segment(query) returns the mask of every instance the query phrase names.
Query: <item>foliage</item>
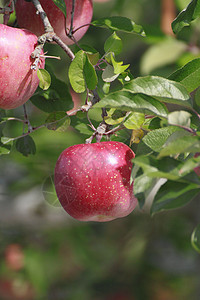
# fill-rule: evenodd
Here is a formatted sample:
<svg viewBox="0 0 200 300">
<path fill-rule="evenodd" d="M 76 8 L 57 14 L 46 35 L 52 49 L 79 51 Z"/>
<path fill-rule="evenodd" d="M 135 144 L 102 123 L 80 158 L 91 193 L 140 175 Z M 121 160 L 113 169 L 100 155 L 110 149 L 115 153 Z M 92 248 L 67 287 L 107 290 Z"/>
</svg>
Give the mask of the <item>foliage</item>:
<svg viewBox="0 0 200 300">
<path fill-rule="evenodd" d="M 193 169 L 200 167 L 200 157 L 195 157 L 196 153 L 200 152 L 200 69 L 199 40 L 195 37 L 199 31 L 199 9 L 200 1 L 192 0 L 178 15 L 172 23 L 173 32 L 170 37 L 150 24 L 138 25 L 137 16 L 134 21 L 127 17 L 119 16 L 123 1 L 113 1 L 112 12 L 116 12 L 116 16 L 98 16 L 93 21 L 87 36 L 83 39 L 85 43 L 71 47 L 75 54 L 74 60 L 70 63 L 64 55 L 63 60 L 67 66 L 61 75 L 57 69 L 55 61 L 47 60 L 46 72 L 38 76 L 42 78 L 39 88 L 30 100 L 30 110 L 37 110 L 39 124 L 30 128 L 25 125 L 26 132 L 22 134 L 20 125 L 23 120 L 19 120 L 18 111 L 0 111 L 0 154 L 5 155 L 11 152 L 11 156 L 18 155 L 17 151 L 28 157 L 23 159 L 32 159 L 31 155 L 35 154 L 37 146 L 34 142 L 35 130 L 44 127 L 56 133 L 60 131 L 66 132 L 62 139 L 71 135 L 70 130 L 74 130 L 76 135 L 80 135 L 80 140 L 87 139 L 92 136 L 91 123 L 96 129 L 103 120 L 115 134 L 109 137 L 113 140 L 119 140 L 130 145 L 136 154 L 132 176 L 134 183 L 134 192 L 139 202 L 140 209 L 145 208 L 149 194 L 152 190 L 156 190 L 150 211 L 152 215 L 165 211 L 180 208 L 200 197 L 200 178 Z M 71 87 L 76 93 L 81 94 L 81 103 L 72 116 L 65 113 L 73 107 L 71 92 Z M 48 200 L 48 189 L 51 194 L 49 202 L 58 205 L 52 185 L 52 178 L 47 178 L 44 193 Z M 193 247 L 199 252 L 199 226 L 197 223 L 191 238 Z M 140 59 L 140 70 L 137 61 L 136 49 L 130 54 L 134 42 L 142 48 Z M 100 33 L 99 41 L 95 40 L 91 46 L 89 37 L 95 37 L 96 32 Z M 56 45 L 46 45 L 48 51 L 54 50 L 60 53 Z M 54 1 L 64 13 L 63 1 Z M 31 125 L 36 119 L 34 113 L 30 117 Z M 159 180 L 163 180 L 158 189 L 156 187 Z M 123 130 L 115 131 L 118 127 Z M 66 142 L 66 147 L 71 143 Z M 103 119 L 101 116 L 103 110 Z"/>
<path fill-rule="evenodd" d="M 119 32 L 123 32 L 140 35 L 142 40 L 145 36 L 144 29 L 126 17 L 112 16 L 93 20 L 92 26 L 109 29 L 112 34 L 105 40 L 104 49 L 105 53 L 101 56 L 99 51 L 85 45 L 82 50 L 76 51 L 75 58 L 68 67 L 68 83 L 61 82 L 53 73 L 49 67 L 46 69 L 50 72 L 38 70 L 38 74 L 40 81 L 40 87 L 31 100 L 32 104 L 37 106 L 41 111 L 52 113 L 46 119 L 46 129 L 61 130 L 65 121 L 65 112 L 72 107 L 70 103 L 71 97 L 68 90 L 69 83 L 76 93 L 86 93 L 86 104 L 89 110 L 102 108 L 107 110 L 103 120 L 113 127 L 121 125 L 130 130 L 143 132 L 140 144 L 133 145 L 136 155 L 134 162 L 137 172 L 133 172 L 133 180 L 139 183 L 135 186 L 135 194 L 138 195 L 137 187 L 141 186 L 143 178 L 149 181 L 151 189 L 155 183 L 151 178 L 164 178 L 168 180 L 158 191 L 152 206 L 152 212 L 157 212 L 161 210 L 170 209 L 184 205 L 193 199 L 198 193 L 200 181 L 193 169 L 200 164 L 200 159 L 194 160 L 194 153 L 200 152 L 199 123 L 199 102 L 195 92 L 199 86 L 198 74 L 199 70 L 199 58 L 192 59 L 176 70 L 166 78 L 161 76 L 147 76 L 134 78 L 129 65 L 119 61 L 118 57 L 122 50 L 123 40 L 119 37 Z M 187 8 L 181 12 L 172 24 L 173 32 L 178 33 L 187 25 L 198 18 L 199 1 L 191 1 Z M 34 154 L 36 150 L 33 139 L 29 136 L 16 138 L 16 150 L 26 156 Z M 1 154 L 9 153 L 10 142 L 12 138 L 5 136 L 3 129 L 1 135 Z M 145 188 L 141 197 L 141 188 L 139 188 L 139 201 L 145 204 Z M 141 121 L 134 122 L 134 126 L 130 126 L 130 119 L 134 120 L 139 112 Z M 5 126 L 11 119 L 4 116 L 0 122 Z M 64 1 L 55 1 L 60 8 L 64 11 Z M 94 90 L 97 90 L 101 100 L 95 100 Z M 142 144 L 146 145 L 150 149 L 143 154 Z M 78 114 L 72 117 L 76 122 L 80 120 Z M 176 105 L 175 109 L 170 110 L 172 103 Z M 121 111 L 122 117 L 116 117 Z M 167 46 L 168 37 L 164 40 Z M 175 35 L 172 40 L 176 42 Z M 80 107 L 80 111 L 86 108 Z M 53 122 L 53 126 L 47 125 Z M 112 135 L 110 139 L 116 139 Z M 157 126 L 152 125 L 156 122 Z M 185 185 L 184 189 L 181 184 Z M 111 122 L 108 120 L 116 120 Z"/>
</svg>

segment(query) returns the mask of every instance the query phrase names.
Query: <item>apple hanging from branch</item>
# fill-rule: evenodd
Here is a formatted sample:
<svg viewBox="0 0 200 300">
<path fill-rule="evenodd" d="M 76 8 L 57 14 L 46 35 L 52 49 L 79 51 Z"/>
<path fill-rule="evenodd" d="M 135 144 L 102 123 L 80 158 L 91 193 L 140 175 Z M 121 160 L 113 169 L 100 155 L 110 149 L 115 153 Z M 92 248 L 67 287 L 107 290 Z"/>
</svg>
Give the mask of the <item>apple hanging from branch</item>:
<svg viewBox="0 0 200 300">
<path fill-rule="evenodd" d="M 70 29 L 71 23 L 72 0 L 65 0 L 66 8 L 67 12 L 67 16 L 66 21 L 62 11 L 56 6 L 52 0 L 39 0 L 53 28 L 55 33 L 60 37 L 62 41 L 68 45 L 72 44 L 75 42 L 67 36 L 66 33 L 66 30 L 68 34 Z M 41 17 L 37 14 L 33 3 L 22 0 L 17 0 L 15 10 L 16 8 L 16 12 L 17 22 L 19 27 L 28 29 L 34 33 L 38 36 L 42 35 L 44 32 L 44 26 L 42 22 Z M 90 23 L 92 19 L 93 13 L 93 7 L 92 0 L 76 0 L 73 20 L 73 30 L 75 30 L 82 26 L 83 27 L 78 30 L 74 33 L 74 37 L 76 41 L 80 40 L 86 32 L 89 26 L 84 26 Z"/>
<path fill-rule="evenodd" d="M 37 87 L 38 87 L 39 81 L 36 70 L 31 69 L 31 66 L 35 60 L 31 58 L 31 55 L 34 50 L 37 43 L 37 36 L 29 31 L 21 29 L 10 27 L 6 25 L 0 24 L 0 108 L 5 109 L 11 109 L 16 108 L 20 106 L 26 102 L 34 93 Z M 38 68 L 44 68 L 44 58 L 41 58 L 39 63 Z"/>
<path fill-rule="evenodd" d="M 71 146 L 63 151 L 57 161 L 55 168 L 55 187 L 58 198 L 66 212 L 74 218 L 81 221 L 95 221 L 102 222 L 109 221 L 126 216 L 131 213 L 137 204 L 137 200 L 133 193 L 133 183 L 130 183 L 131 172 L 133 163 L 132 162 L 135 156 L 134 152 L 126 145 L 120 142 L 112 142 L 101 142 L 89 144 L 82 144 Z"/>
</svg>

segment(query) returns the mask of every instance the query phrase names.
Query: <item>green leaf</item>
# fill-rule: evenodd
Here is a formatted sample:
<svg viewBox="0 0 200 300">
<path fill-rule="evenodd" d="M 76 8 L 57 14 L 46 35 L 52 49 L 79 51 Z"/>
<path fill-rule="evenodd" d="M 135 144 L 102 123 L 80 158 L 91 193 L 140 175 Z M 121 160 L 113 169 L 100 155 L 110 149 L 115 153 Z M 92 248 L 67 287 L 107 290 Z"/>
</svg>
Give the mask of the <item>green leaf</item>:
<svg viewBox="0 0 200 300">
<path fill-rule="evenodd" d="M 107 116 L 104 117 L 106 118 L 104 118 L 107 124 L 112 125 L 120 124 L 125 118 L 125 116 L 127 112 L 123 112 L 123 111 L 111 108 L 111 109 L 107 111 Z"/>
<path fill-rule="evenodd" d="M 6 111 L 2 109 L 0 109 L 0 137 L 3 136 L 3 128 L 5 127 L 7 118 L 6 115 Z"/>
<path fill-rule="evenodd" d="M 196 251 L 200 253 L 200 223 L 194 230 L 191 236 L 191 243 L 193 247 Z"/>
<path fill-rule="evenodd" d="M 129 18 L 117 16 L 112 16 L 114 17 L 102 18 L 93 21 L 92 24 L 93 26 L 108 28 L 114 31 L 120 31 L 130 33 L 135 33 L 140 35 L 145 36 L 145 33 L 142 27 L 142 26 L 136 24 L 131 20 Z"/>
<path fill-rule="evenodd" d="M 38 68 L 37 73 L 39 80 L 39 87 L 44 90 L 46 90 L 50 87 L 51 83 L 51 77 L 47 70 L 43 69 L 39 69 Z"/>
<path fill-rule="evenodd" d="M 145 174 L 142 174 L 134 179 L 134 194 L 135 196 L 138 200 L 140 208 L 142 208 L 145 203 L 145 201 L 148 196 L 154 187 L 157 182 L 158 181 L 154 178 L 150 177 Z"/>
<path fill-rule="evenodd" d="M 22 137 L 18 139 L 17 139 L 16 143 L 15 147 L 16 145 L 16 150 L 21 153 L 25 156 L 27 156 L 31 154 L 34 155 L 36 152 L 36 146 L 34 141 L 31 136 L 27 135 L 27 136 Z"/>
<path fill-rule="evenodd" d="M 5 145 L 10 143 L 15 139 L 8 137 L 1 137 L 1 142 Z"/>
<path fill-rule="evenodd" d="M 130 64 L 125 65 L 124 66 L 122 61 L 120 62 L 116 62 L 112 54 L 111 56 L 111 61 L 114 68 L 114 73 L 116 74 L 120 74 L 124 72 L 130 65 Z"/>
<path fill-rule="evenodd" d="M 4 121 L 6 117 L 6 113 L 4 109 L 0 109 L 0 122 Z"/>
<path fill-rule="evenodd" d="M 120 54 L 122 51 L 122 42 L 120 38 L 119 38 L 115 32 L 106 40 L 106 41 L 104 45 L 104 49 L 106 53 L 112 52 L 116 55 Z"/>
<path fill-rule="evenodd" d="M 92 65 L 96 65 L 100 58 L 100 55 L 98 51 L 94 48 L 90 46 L 83 44 L 82 44 L 79 46 L 75 45 L 75 49 L 74 53 L 76 53 L 80 51 L 80 49 L 84 50 L 86 53 Z"/>
<path fill-rule="evenodd" d="M 57 197 L 57 196 L 54 183 L 54 177 L 52 176 L 50 176 L 46 178 L 42 186 L 42 191 L 44 198 L 48 204 L 49 204 L 54 207 L 61 207 L 61 205 Z"/>
<path fill-rule="evenodd" d="M 2 137 L 1 136 L 0 143 L 0 155 L 9 154 L 11 150 L 11 148 L 13 144 L 13 140 L 12 138 Z"/>
<path fill-rule="evenodd" d="M 159 101 L 149 96 L 141 94 L 134 94 L 130 92 L 126 91 L 119 91 L 110 94 L 101 99 L 102 100 L 93 106 L 95 107 L 104 108 L 115 108 L 119 109 L 123 111 L 133 111 L 145 113 L 149 113 L 149 112 L 159 116 L 164 117 L 166 118 L 168 113 L 166 106 Z"/>
<path fill-rule="evenodd" d="M 183 10 L 191 1 L 192 0 L 175 0 L 175 3 L 177 7 L 179 10 Z"/>
<path fill-rule="evenodd" d="M 103 92 L 106 94 L 108 94 L 110 90 L 110 82 L 105 82 L 102 87 Z"/>
<path fill-rule="evenodd" d="M 144 74 L 150 74 L 152 71 L 162 67 L 173 63 L 177 61 L 181 54 L 185 52 L 187 48 L 187 45 L 183 42 L 170 37 L 167 37 L 166 39 L 160 42 L 153 45 L 148 49 L 147 50 L 143 56 L 141 62 L 141 73 Z"/>
<path fill-rule="evenodd" d="M 180 132 L 184 132 L 183 130 L 175 126 L 169 126 L 167 127 L 160 128 L 149 132 L 143 139 L 143 141 L 147 146 L 153 150 L 153 151 L 158 152 L 162 149 L 163 145 L 165 144 L 167 140 L 173 133 L 177 131 Z"/>
<path fill-rule="evenodd" d="M 136 112 L 132 112 L 128 117 L 123 124 L 124 124 L 124 126 L 128 129 L 140 129 L 143 124 L 145 120 L 145 115 L 142 113 Z"/>
<path fill-rule="evenodd" d="M 78 121 L 77 120 L 77 124 L 73 127 L 80 132 L 80 133 L 85 135 L 89 135 L 91 136 L 93 132 L 88 125 L 83 123 L 84 122 Z"/>
<path fill-rule="evenodd" d="M 155 157 L 151 156 L 139 156 L 134 159 L 134 164 L 135 164 L 142 168 L 145 175 L 149 177 L 160 178 L 165 178 L 173 180 L 179 180 L 178 172 L 177 169 L 174 175 L 173 169 L 177 166 L 177 164 L 178 162 L 171 158 L 166 158 L 164 162 L 164 164 L 161 160 L 157 160 Z M 176 162 L 176 166 L 175 164 Z"/>
<path fill-rule="evenodd" d="M 93 90 L 96 88 L 98 81 L 96 72 L 87 55 L 85 53 L 86 57 L 84 67 L 84 74 L 86 85 L 88 89 Z"/>
<path fill-rule="evenodd" d="M 189 178 L 188 177 L 187 175 L 189 172 L 190 177 L 191 177 L 195 178 L 194 177 L 193 175 L 195 170 L 194 169 L 200 166 L 200 156 L 196 157 L 191 157 L 187 158 L 187 160 L 183 162 L 182 163 L 180 166 L 180 171 L 179 169 L 180 174 L 186 174 L 185 179 Z M 197 181 L 192 179 L 192 182 L 197 183 Z M 198 178 L 197 176 L 198 180 L 200 180 L 199 176 Z"/>
<path fill-rule="evenodd" d="M 174 33 L 176 34 L 180 32 L 185 26 L 189 26 L 193 20 L 194 20 L 200 16 L 200 0 L 192 0 L 189 4 L 186 9 L 182 10 L 177 17 L 172 23 L 172 28 Z"/>
<path fill-rule="evenodd" d="M 66 11 L 66 4 L 65 0 L 53 0 L 53 1 L 58 8 L 62 11 L 65 17 L 67 16 Z"/>
<path fill-rule="evenodd" d="M 80 50 L 82 51 L 77 52 L 77 53 L 74 59 L 71 63 L 69 67 L 69 79 L 73 89 L 74 89 L 75 92 L 80 93 L 84 92 L 86 89 L 84 74 L 84 72 L 85 56 L 84 51 Z"/>
<path fill-rule="evenodd" d="M 189 112 L 180 110 L 181 111 L 175 111 L 168 114 L 168 123 L 172 125 L 175 125 L 187 127 L 189 128 L 191 123 L 191 119 L 190 119 L 192 115 Z"/>
<path fill-rule="evenodd" d="M 198 177 L 193 171 L 192 166 L 195 165 L 195 162 L 189 166 L 185 167 L 185 162 L 183 161 L 179 161 L 173 158 L 169 157 L 165 157 L 161 159 L 157 159 L 157 158 L 153 156 L 149 156 L 141 155 L 142 156 L 137 156 L 134 160 L 134 164 L 142 168 L 145 175 L 149 177 L 156 178 L 165 178 L 170 180 L 177 181 L 178 180 L 182 182 L 199 184 L 200 186 L 200 181 Z"/>
<path fill-rule="evenodd" d="M 63 132 L 67 131 L 68 128 L 70 124 L 70 119 L 66 114 L 65 112 L 54 112 L 50 114 L 45 121 L 46 124 L 47 122 L 46 126 L 49 130 L 53 130 L 59 132 Z"/>
<path fill-rule="evenodd" d="M 165 146 L 160 152 L 158 156 L 160 158 L 165 156 L 176 155 L 181 153 L 200 152 L 200 137 L 189 135 L 182 136 L 178 138 L 176 137 L 177 136 L 173 137 L 173 134 L 166 142 Z"/>
<path fill-rule="evenodd" d="M 168 182 L 164 183 L 158 191 L 154 199 L 151 209 L 151 213 L 153 214 L 161 211 L 178 208 L 183 206 L 185 205 L 193 199 L 199 192 L 199 186 L 196 184 L 190 183 L 192 184 L 186 184 L 181 182 L 167 181 Z"/>
<path fill-rule="evenodd" d="M 96 88 L 97 82 L 97 76 L 95 70 L 93 66 L 90 62 L 86 53 L 82 50 L 80 50 L 80 51 L 76 53 L 76 55 L 74 59 L 71 63 L 69 69 L 69 79 L 72 86 L 75 92 L 79 93 L 83 93 L 86 89 L 86 87 L 92 90 Z"/>
<path fill-rule="evenodd" d="M 199 87 L 195 93 L 195 98 L 194 96 L 195 102 L 199 107 L 200 105 L 200 89 Z"/>
<path fill-rule="evenodd" d="M 130 145 L 134 143 L 137 144 L 139 144 L 141 141 L 144 135 L 144 131 L 141 129 L 133 129 L 132 132 L 130 140 Z"/>
<path fill-rule="evenodd" d="M 109 83 L 114 81 L 119 75 L 120 74 L 116 74 L 114 71 L 114 67 L 110 65 L 107 65 L 102 74 L 102 78 L 104 82 Z"/>
<path fill-rule="evenodd" d="M 49 69 L 48 70 L 48 71 L 51 75 L 51 86 L 48 90 L 44 91 L 38 90 L 31 99 L 30 99 L 33 104 L 41 110 L 45 112 L 50 113 L 56 111 L 65 111 L 65 112 L 73 108 L 73 104 L 71 95 L 69 91 L 68 85 L 62 81 L 56 78 L 53 72 Z"/>
<path fill-rule="evenodd" d="M 91 53 L 93 54 L 87 53 L 87 56 L 91 64 L 94 66 L 97 64 L 100 58 L 100 56 L 99 52 L 95 52 L 97 53 Z"/>
<path fill-rule="evenodd" d="M 173 80 L 177 82 L 180 82 L 187 90 L 190 93 L 200 86 L 200 79 L 199 81 L 200 75 L 200 58 L 196 58 L 185 65 L 181 68 L 176 71 L 169 76 L 168 79 Z"/>
<path fill-rule="evenodd" d="M 135 79 L 132 80 L 126 84 L 125 84 L 123 89 L 126 90 L 130 91 L 133 93 L 142 93 L 153 97 L 163 102 L 170 103 L 178 104 L 184 106 L 191 107 L 190 98 L 190 96 L 184 86 L 179 83 L 161 77 L 155 76 L 146 76 L 144 77 L 139 77 Z"/>
</svg>

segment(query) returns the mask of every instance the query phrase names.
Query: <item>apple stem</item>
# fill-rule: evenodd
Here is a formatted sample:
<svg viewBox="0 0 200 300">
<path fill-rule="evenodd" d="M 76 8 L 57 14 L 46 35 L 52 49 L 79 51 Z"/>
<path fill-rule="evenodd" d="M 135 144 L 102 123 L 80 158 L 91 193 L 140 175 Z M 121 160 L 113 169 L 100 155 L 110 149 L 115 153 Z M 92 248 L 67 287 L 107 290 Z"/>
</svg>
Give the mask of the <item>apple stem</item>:
<svg viewBox="0 0 200 300">
<path fill-rule="evenodd" d="M 56 35 L 53 36 L 53 41 L 55 41 L 65 52 L 69 57 L 71 60 L 72 61 L 75 57 L 74 53 L 73 53 L 69 47 Z"/>
<path fill-rule="evenodd" d="M 28 121 L 27 113 L 25 112 L 26 115 L 24 116 L 24 120 L 19 119 L 15 118 L 10 118 L 7 120 L 19 121 L 25 124 L 26 126 L 27 124 L 29 128 L 27 132 L 23 132 L 23 134 L 19 136 L 11 138 L 13 141 L 23 137 L 27 136 L 33 132 L 42 128 L 44 128 L 57 123 L 61 120 L 65 120 L 63 119 L 67 118 L 68 114 L 66 114 L 66 117 L 63 117 L 62 119 L 47 123 L 41 125 L 36 127 L 32 127 L 29 120 Z M 26 109 L 24 106 L 25 110 L 26 111 Z M 72 113 L 69 114 L 70 116 Z M 76 111 L 78 111 L 77 109 Z"/>
<path fill-rule="evenodd" d="M 45 33 L 50 32 L 54 32 L 53 28 L 50 23 L 48 18 L 39 1 L 37 0 L 32 0 L 32 2 L 35 7 L 37 12 L 40 16 L 44 25 Z"/>
<path fill-rule="evenodd" d="M 94 138 L 96 138 L 96 141 L 97 143 L 100 142 L 103 136 L 103 135 L 107 135 L 108 136 L 107 132 L 110 132 L 108 131 L 109 125 L 107 124 L 103 121 L 103 123 L 102 121 L 96 130 L 95 128 L 95 131 L 90 138 L 86 139 L 85 143 L 87 144 L 91 143 Z"/>
<path fill-rule="evenodd" d="M 72 32 L 73 34 L 79 30 L 84 27 L 94 25 L 92 23 L 89 23 L 82 25 L 78 27 L 74 30 Z"/>
<path fill-rule="evenodd" d="M 59 56 L 43 55 L 40 55 L 41 58 L 50 58 L 54 59 L 61 60 L 61 57 Z"/>
<path fill-rule="evenodd" d="M 33 129 L 30 122 L 28 118 L 27 109 L 26 111 L 26 106 L 27 105 L 23 104 L 24 114 L 24 124 L 27 124 L 28 126 L 28 133 L 30 133 L 34 130 Z"/>
<path fill-rule="evenodd" d="M 95 132 L 96 130 L 96 129 L 92 123 L 89 117 L 89 111 L 87 111 L 87 118 L 90 124 L 90 126 Z"/>
<path fill-rule="evenodd" d="M 116 127 L 106 132 L 105 131 L 105 135 L 111 135 L 118 131 L 123 130 L 121 129 L 127 128 L 122 124 L 121 124 Z"/>
</svg>

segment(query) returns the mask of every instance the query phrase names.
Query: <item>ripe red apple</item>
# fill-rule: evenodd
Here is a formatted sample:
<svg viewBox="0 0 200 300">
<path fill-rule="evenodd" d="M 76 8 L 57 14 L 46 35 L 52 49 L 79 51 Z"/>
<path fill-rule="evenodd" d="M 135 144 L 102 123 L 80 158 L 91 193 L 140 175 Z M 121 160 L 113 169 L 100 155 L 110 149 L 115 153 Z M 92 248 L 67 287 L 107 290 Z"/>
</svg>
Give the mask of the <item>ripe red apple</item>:
<svg viewBox="0 0 200 300">
<path fill-rule="evenodd" d="M 31 54 L 34 50 L 37 43 L 37 36 L 27 30 L 25 30 L 14 28 L 1 24 L 0 25 L 0 108 L 5 109 L 10 109 L 18 107 L 25 103 L 34 93 L 37 87 L 38 87 L 39 81 L 36 70 L 31 70 L 31 66 L 34 61 L 31 57 Z M 38 67 L 44 68 L 44 59 L 41 59 L 40 63 Z"/>
<path fill-rule="evenodd" d="M 103 222 L 126 216 L 131 213 L 137 204 L 137 200 L 134 196 L 133 191 L 133 183 L 130 185 L 130 180 L 132 165 L 132 161 L 135 156 L 134 152 L 126 145 L 120 142 L 104 142 L 88 144 L 80 144 L 72 146 L 64 150 L 58 159 L 55 169 L 55 185 L 57 196 L 66 212 L 74 218 L 83 221 L 94 221 Z"/>
<path fill-rule="evenodd" d="M 67 21 L 65 21 L 64 15 L 60 9 L 56 6 L 52 0 L 40 0 L 40 2 L 49 19 L 50 22 L 56 34 L 68 45 L 73 44 L 72 40 L 66 36 L 66 32 L 65 27 L 69 31 L 71 20 L 72 0 L 65 0 L 67 11 Z M 31 2 L 27 2 L 24 0 L 17 0 L 16 7 L 16 15 L 18 24 L 21 28 L 25 28 L 33 32 L 38 36 L 42 35 L 44 32 L 44 27 L 40 17 L 36 12 L 35 6 Z M 75 9 L 73 23 L 73 28 L 74 30 L 82 26 L 90 23 L 92 18 L 93 12 L 93 7 L 92 0 L 76 0 L 75 5 Z M 85 34 L 89 26 L 85 26 L 78 30 L 77 30 L 74 36 L 77 41 Z"/>
</svg>

